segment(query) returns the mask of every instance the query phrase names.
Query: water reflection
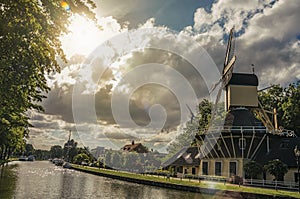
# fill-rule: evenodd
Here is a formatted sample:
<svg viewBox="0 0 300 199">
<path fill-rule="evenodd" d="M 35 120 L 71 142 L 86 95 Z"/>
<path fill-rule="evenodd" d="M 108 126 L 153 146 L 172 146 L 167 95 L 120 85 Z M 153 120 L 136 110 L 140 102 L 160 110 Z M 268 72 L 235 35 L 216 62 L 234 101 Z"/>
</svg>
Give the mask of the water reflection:
<svg viewBox="0 0 300 199">
<path fill-rule="evenodd" d="M 17 176 L 17 171 L 16 173 L 17 167 L 19 165 L 12 165 L 10 166 L 0 166 L 0 198 L 13 198 L 14 192 L 16 188 Z"/>
<path fill-rule="evenodd" d="M 212 198 L 208 196 L 200 194 L 173 190 L 126 182 L 79 172 L 58 167 L 46 161 L 42 162 L 35 161 L 37 162 L 16 162 L 3 167 L 1 167 L 0 190 L 0 198 L 3 199 L 17 198 L 24 199 L 30 198 L 34 199 L 47 198 L 51 199 L 78 198 L 82 199 L 86 198 L 90 199 L 94 198 L 115 199 L 115 198 L 122 199 L 140 198 L 153 199 L 165 199 L 170 198 L 179 199 L 186 198 L 193 199 Z"/>
</svg>

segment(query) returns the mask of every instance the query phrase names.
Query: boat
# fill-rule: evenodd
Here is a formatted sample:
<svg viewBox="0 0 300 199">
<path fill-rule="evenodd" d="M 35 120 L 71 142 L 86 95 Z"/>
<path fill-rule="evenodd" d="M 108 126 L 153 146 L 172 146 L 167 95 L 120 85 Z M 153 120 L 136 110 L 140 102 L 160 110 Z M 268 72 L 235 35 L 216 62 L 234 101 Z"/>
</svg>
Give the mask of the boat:
<svg viewBox="0 0 300 199">
<path fill-rule="evenodd" d="M 68 169 L 72 168 L 71 164 L 69 162 L 65 162 L 63 165 L 63 168 L 67 168 Z"/>
<path fill-rule="evenodd" d="M 29 159 L 25 156 L 20 156 L 19 159 L 19 161 L 27 161 Z"/>
<path fill-rule="evenodd" d="M 62 159 L 55 158 L 51 161 L 57 166 L 62 166 L 64 162 Z"/>
<path fill-rule="evenodd" d="M 32 155 L 30 155 L 29 157 L 28 155 L 27 161 L 34 161 L 35 159 L 36 158 Z"/>
</svg>

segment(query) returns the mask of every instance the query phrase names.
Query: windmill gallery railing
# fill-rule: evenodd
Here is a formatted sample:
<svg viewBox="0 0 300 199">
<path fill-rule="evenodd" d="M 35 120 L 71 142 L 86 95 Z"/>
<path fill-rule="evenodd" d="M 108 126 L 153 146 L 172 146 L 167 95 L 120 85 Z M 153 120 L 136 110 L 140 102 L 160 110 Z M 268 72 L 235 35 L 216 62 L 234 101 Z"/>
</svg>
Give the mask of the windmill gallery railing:
<svg viewBox="0 0 300 199">
<path fill-rule="evenodd" d="M 203 154 L 204 157 L 211 158 L 217 158 L 221 157 L 226 158 L 234 158 L 238 157 L 242 158 L 253 159 L 262 145 L 265 140 L 268 150 L 269 148 L 269 135 L 275 135 L 266 128 L 267 127 L 261 126 L 213 126 L 208 129 L 200 132 L 204 133 L 196 135 L 199 154 Z M 275 134 L 283 137 L 295 137 L 295 134 L 291 131 L 292 132 L 285 131 L 281 134 Z M 250 143 L 246 149 L 246 139 L 248 139 Z M 217 150 L 215 146 L 215 145 L 217 145 Z M 235 140 L 238 138 L 238 141 Z"/>
<path fill-rule="evenodd" d="M 252 132 L 268 133 L 273 134 L 273 132 L 269 131 L 268 128 L 267 128 L 263 126 L 214 126 L 216 127 L 211 127 L 208 129 L 203 130 L 202 132 L 208 133 L 221 132 Z M 283 136 L 290 137 L 296 137 L 295 133 L 291 130 L 281 129 L 281 133 L 277 135 Z"/>
</svg>

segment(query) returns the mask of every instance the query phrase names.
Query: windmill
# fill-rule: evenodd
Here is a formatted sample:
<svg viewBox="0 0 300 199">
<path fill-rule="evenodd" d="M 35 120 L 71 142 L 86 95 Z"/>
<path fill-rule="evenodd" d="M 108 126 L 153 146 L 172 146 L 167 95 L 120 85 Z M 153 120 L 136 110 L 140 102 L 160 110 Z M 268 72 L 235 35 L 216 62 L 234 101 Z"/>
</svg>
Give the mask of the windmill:
<svg viewBox="0 0 300 199">
<path fill-rule="evenodd" d="M 186 105 L 191 115 L 191 123 L 193 123 L 193 121 L 195 117 L 195 116 L 191 109 L 188 105 L 187 103 Z"/>
<path fill-rule="evenodd" d="M 227 86 L 232 77 L 233 69 L 234 64 L 236 60 L 236 56 L 234 54 L 235 43 L 234 38 L 234 26 L 230 31 L 225 57 L 224 64 L 220 80 L 214 85 L 210 92 L 210 95 L 217 87 L 217 86 L 221 84 L 220 88 L 219 88 L 211 115 L 210 123 L 213 121 L 216 114 L 217 108 L 216 108 L 219 102 L 221 96 L 222 90 L 226 89 L 226 110 L 230 109 L 229 108 L 227 104 L 228 95 L 227 94 Z M 196 142 L 196 143 L 198 150 L 199 153 L 206 154 L 205 150 L 205 146 L 202 150 L 201 145 L 205 144 L 199 135 L 195 134 Z M 191 121 L 193 120 L 194 116 L 194 115 L 188 106 L 187 106 L 190 111 L 192 116 Z M 205 129 L 203 133 L 203 134 L 207 134 L 208 129 Z"/>
<path fill-rule="evenodd" d="M 226 89 L 227 90 L 227 86 L 232 76 L 233 71 L 233 67 L 236 60 L 236 55 L 234 55 L 235 44 L 234 35 L 234 26 L 230 31 L 225 57 L 224 64 L 221 77 L 218 83 L 216 83 L 210 92 L 211 93 L 215 90 L 218 85 L 221 84 L 221 86 L 218 91 L 215 102 L 215 104 L 216 106 L 219 102 L 222 91 L 222 90 Z M 213 111 L 211 116 L 212 120 L 213 120 L 215 113 L 215 111 Z M 226 104 L 228 97 L 227 92 L 226 93 Z M 229 108 L 227 104 L 226 105 L 226 110 L 230 109 Z"/>
<path fill-rule="evenodd" d="M 277 124 L 276 111 L 272 112 L 264 110 L 262 105 L 258 99 L 258 93 L 257 89 L 258 83 L 258 79 L 254 72 L 250 74 L 233 73 L 233 67 L 236 60 L 236 56 L 234 54 L 235 43 L 234 36 L 234 26 L 230 32 L 225 56 L 224 65 L 221 78 L 217 84 L 214 87 L 211 92 L 213 92 L 216 87 L 221 84 L 220 88 L 218 91 L 215 103 L 215 107 L 219 102 L 222 91 L 225 89 L 225 110 L 228 111 L 233 108 L 242 107 L 246 107 L 253 111 L 256 115 L 261 121 L 267 129 L 268 133 L 281 135 L 286 134 L 289 136 L 294 136 L 295 134 L 289 131 L 288 133 L 283 128 L 278 128 Z M 271 121 L 267 113 L 270 113 L 274 115 L 274 120 L 275 124 Z M 215 115 L 216 109 L 214 108 L 212 113 L 211 120 L 213 120 Z"/>
<path fill-rule="evenodd" d="M 214 85 L 210 92 L 214 92 L 216 97 L 214 103 L 211 114 L 209 129 L 198 129 L 193 143 L 197 147 L 200 161 L 199 174 L 202 168 L 202 175 L 222 175 L 217 173 L 217 169 L 223 175 L 227 175 L 232 173 L 235 175 L 244 176 L 243 169 L 238 167 L 237 162 L 241 163 L 240 165 L 249 160 L 258 160 L 265 154 L 277 147 L 274 143 L 281 143 L 281 137 L 296 137 L 292 131 L 285 130 L 277 126 L 276 109 L 269 111 L 264 110 L 262 104 L 258 99 L 258 78 L 252 69 L 252 73 L 234 73 L 233 68 L 236 61 L 236 57 L 234 53 L 235 48 L 234 35 L 234 28 L 232 28 L 229 35 L 225 57 L 223 68 L 219 81 Z M 223 117 L 223 114 L 219 114 L 220 110 L 218 106 L 223 103 L 219 102 L 223 89 L 225 92 L 225 111 L 226 115 L 223 121 L 219 116 Z M 215 173 L 208 167 L 215 163 Z M 270 119 L 269 114 L 274 114 L 274 124 Z M 195 118 L 189 107 L 187 106 L 191 113 L 191 122 Z M 228 169 L 223 172 L 222 168 L 230 168 Z"/>
</svg>

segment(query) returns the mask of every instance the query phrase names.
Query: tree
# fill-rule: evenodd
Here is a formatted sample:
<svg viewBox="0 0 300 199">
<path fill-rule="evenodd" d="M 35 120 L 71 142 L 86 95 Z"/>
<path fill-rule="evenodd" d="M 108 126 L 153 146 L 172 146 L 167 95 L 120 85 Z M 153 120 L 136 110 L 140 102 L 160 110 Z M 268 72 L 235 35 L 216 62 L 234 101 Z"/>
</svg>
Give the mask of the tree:
<svg viewBox="0 0 300 199">
<path fill-rule="evenodd" d="M 271 111 L 275 108 L 277 109 L 277 115 L 278 125 L 284 127 L 285 129 L 292 130 L 300 137 L 300 106 L 299 108 L 300 100 L 300 80 L 296 83 L 290 84 L 288 87 L 284 88 L 279 85 L 274 85 L 269 89 L 263 92 L 259 92 L 259 99 L 264 108 L 265 109 Z"/>
<path fill-rule="evenodd" d="M 12 0 L 0 0 L 0 88 L 0 146 L 1 158 L 8 156 L 7 152 L 18 147 L 24 137 L 28 137 L 29 118 L 25 113 L 30 109 L 34 109 L 39 111 L 43 110 L 39 103 L 45 98 L 44 94 L 49 91 L 45 74 L 52 72 L 59 72 L 60 70 L 56 57 L 61 57 L 65 62 L 66 60 L 64 53 L 61 47 L 60 36 L 68 31 L 69 18 L 75 14 L 81 14 L 95 20 L 95 14 L 89 10 L 96 5 L 90 0 L 84 0 L 68 1 L 71 10 L 68 11 L 62 8 L 60 1 L 38 0 L 31 1 L 23 0 L 14 1 Z"/>
<path fill-rule="evenodd" d="M 76 142 L 72 139 L 70 140 L 68 140 L 64 145 L 63 151 L 63 155 L 66 161 L 70 161 L 74 159 L 74 157 L 78 154 L 77 143 L 78 142 Z"/>
<path fill-rule="evenodd" d="M 186 126 L 184 129 L 183 133 L 177 136 L 171 144 L 169 145 L 168 150 L 170 155 L 174 154 L 186 146 L 192 145 L 196 145 L 198 135 L 203 133 L 208 126 L 210 122 L 211 119 L 212 103 L 210 102 L 206 99 L 205 99 L 199 103 L 198 108 L 196 115 L 196 117 L 191 120 L 187 121 Z M 167 158 L 170 156 L 166 157 Z"/>
<path fill-rule="evenodd" d="M 206 99 L 205 99 L 199 103 L 198 110 L 198 128 L 200 132 L 199 133 L 204 129 L 206 129 L 208 126 L 210 122 L 211 118 L 212 107 L 212 103 L 210 102 Z"/>
<path fill-rule="evenodd" d="M 88 163 L 90 163 L 89 157 L 88 155 L 84 153 L 79 153 L 81 154 L 78 154 L 74 157 L 73 162 L 76 164 L 82 164 L 83 162 Z"/>
<path fill-rule="evenodd" d="M 248 162 L 243 166 L 246 178 L 257 179 L 257 176 L 262 173 L 263 169 L 262 171 L 262 166 L 256 162 L 254 161 L 250 161 Z"/>
<path fill-rule="evenodd" d="M 90 153 L 90 152 L 88 147 L 83 147 L 85 148 L 77 148 L 78 154 L 83 153 L 84 153 L 89 157 L 89 161 L 91 162 L 95 162 L 93 161 L 97 159 Z"/>
<path fill-rule="evenodd" d="M 35 151 L 35 150 L 32 144 L 26 144 L 25 149 L 25 154 L 26 156 L 33 155 Z"/>
<path fill-rule="evenodd" d="M 284 124 L 284 127 L 288 129 L 294 130 L 297 135 L 300 136 L 300 105 L 299 107 L 300 101 L 300 82 L 299 80 L 297 84 L 291 84 L 285 89 L 286 97 L 287 98 L 282 105 L 282 112 L 283 110 L 282 120 Z"/>
<path fill-rule="evenodd" d="M 282 162 L 278 159 L 276 159 L 268 162 L 264 167 L 266 170 L 268 172 L 275 177 L 275 180 L 282 181 L 284 180 L 284 175 L 288 172 L 288 168 L 287 165 Z"/>
<path fill-rule="evenodd" d="M 59 145 L 56 145 L 52 146 L 50 150 L 50 154 L 51 158 L 61 158 L 63 154 L 63 150 L 61 146 Z"/>
<path fill-rule="evenodd" d="M 34 155 L 36 160 L 46 160 L 50 158 L 51 157 L 50 153 L 51 152 L 46 150 L 36 149 Z"/>
<path fill-rule="evenodd" d="M 11 153 L 20 154 L 24 151 L 25 147 L 25 141 L 23 138 L 24 132 L 22 127 L 14 128 L 9 131 L 4 131 L 3 133 L 0 129 L 0 159 L 8 159 Z M 1 129 L 1 124 L 0 127 Z"/>
</svg>

